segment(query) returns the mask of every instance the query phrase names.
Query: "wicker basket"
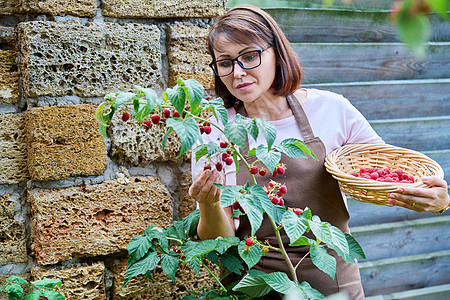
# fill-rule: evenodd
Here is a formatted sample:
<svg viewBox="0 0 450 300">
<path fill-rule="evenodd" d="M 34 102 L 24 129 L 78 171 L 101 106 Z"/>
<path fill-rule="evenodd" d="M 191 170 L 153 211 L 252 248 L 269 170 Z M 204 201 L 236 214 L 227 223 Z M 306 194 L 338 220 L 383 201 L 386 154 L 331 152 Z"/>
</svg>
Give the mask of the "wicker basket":
<svg viewBox="0 0 450 300">
<path fill-rule="evenodd" d="M 421 180 L 421 176 L 435 176 L 442 179 L 445 176 L 443 170 L 439 164 L 425 155 L 415 151 L 386 144 L 355 144 L 344 146 L 335 150 L 326 157 L 325 162 L 325 166 L 328 172 L 337 180 L 343 192 L 349 196 L 359 201 L 382 205 L 392 206 L 388 201 L 387 193 L 396 191 L 400 186 L 419 187 L 423 187 L 427 186 Z M 382 182 L 374 180 L 357 177 L 350 174 L 360 171 L 360 168 L 389 168 L 393 170 L 400 168 L 415 179 L 415 183 Z"/>
</svg>

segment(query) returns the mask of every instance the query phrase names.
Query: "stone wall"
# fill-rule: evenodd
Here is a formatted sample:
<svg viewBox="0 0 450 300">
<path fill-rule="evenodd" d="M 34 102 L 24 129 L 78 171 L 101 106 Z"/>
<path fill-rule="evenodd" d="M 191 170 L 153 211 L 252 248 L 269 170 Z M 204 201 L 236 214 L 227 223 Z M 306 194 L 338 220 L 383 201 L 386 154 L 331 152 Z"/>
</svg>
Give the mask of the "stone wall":
<svg viewBox="0 0 450 300">
<path fill-rule="evenodd" d="M 160 144 L 165 133 L 164 121 L 145 132 L 134 120 L 123 124 L 116 116 L 111 122 L 108 140 L 101 137 L 95 117 L 95 109 L 106 94 L 119 91 L 132 91 L 136 85 L 156 90 L 158 94 L 175 84 L 177 78 L 195 78 L 208 90 L 213 89 L 213 75 L 207 66 L 209 60 L 205 38 L 214 18 L 224 13 L 226 0 L 159 1 L 155 0 L 79 0 L 0 0 L 0 287 L 10 275 L 18 275 L 32 281 L 44 276 L 63 280 L 63 285 L 57 289 L 68 299 L 181 299 L 189 288 L 198 290 L 210 281 L 203 269 L 201 278 L 188 270 L 179 271 L 175 284 L 157 268 L 153 273 L 154 281 L 144 278 L 135 278 L 122 290 L 127 260 L 126 246 L 132 237 L 141 234 L 148 225 L 169 226 L 175 219 L 185 216 L 195 209 L 195 202 L 187 196 L 191 179 L 189 154 L 177 159 L 180 144 L 175 136 L 169 136 L 164 152 Z M 0 299 L 7 299 L 6 293 L 0 293 Z"/>
</svg>

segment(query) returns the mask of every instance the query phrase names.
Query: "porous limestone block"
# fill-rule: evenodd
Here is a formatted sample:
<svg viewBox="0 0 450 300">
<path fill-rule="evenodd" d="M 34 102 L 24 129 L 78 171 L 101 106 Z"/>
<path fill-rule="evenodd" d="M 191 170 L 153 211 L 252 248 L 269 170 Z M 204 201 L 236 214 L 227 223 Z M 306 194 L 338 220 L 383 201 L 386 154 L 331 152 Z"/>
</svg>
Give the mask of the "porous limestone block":
<svg viewBox="0 0 450 300">
<path fill-rule="evenodd" d="M 163 18 L 186 17 L 216 17 L 225 13 L 226 0 L 192 0 L 188 1 L 178 0 L 167 0 L 163 1 L 157 0 L 103 0 L 103 16 L 122 18 Z"/>
<path fill-rule="evenodd" d="M 151 128 L 147 131 L 133 118 L 126 122 L 123 122 L 121 117 L 125 111 L 131 112 L 133 108 L 121 106 L 117 111 L 111 121 L 110 129 L 111 133 L 109 136 L 111 140 L 111 146 L 110 155 L 119 161 L 124 161 L 136 166 L 145 166 L 154 161 L 176 161 L 181 148 L 181 143 L 174 130 L 168 136 L 164 150 L 162 144 L 164 137 L 168 129 L 166 126 L 166 121 L 163 117 L 158 125 L 152 124 Z M 190 158 L 190 154 L 186 153 L 179 159 L 186 160 Z"/>
<path fill-rule="evenodd" d="M 194 211 L 197 207 L 197 203 L 194 199 L 189 196 L 189 189 L 192 183 L 192 177 L 191 172 L 184 172 L 180 175 L 179 194 L 179 216 L 180 218 L 185 217 Z"/>
<path fill-rule="evenodd" d="M 63 189 L 43 190 L 36 189 L 28 191 L 28 200 L 31 204 L 32 218 L 32 252 L 39 263 L 44 265 L 51 264 L 77 257 L 90 257 L 115 253 L 125 250 L 133 236 L 142 235 L 145 228 L 151 224 L 166 227 L 172 224 L 172 205 L 171 196 L 166 187 L 155 177 L 149 176 L 147 177 L 132 177 L 129 182 L 116 180 L 104 182 L 100 184 L 72 187 Z"/>
<path fill-rule="evenodd" d="M 81 17 L 91 17 L 95 16 L 97 5 L 97 0 L 79 0 L 75 1 L 71 0 L 48 0 L 44 1 L 40 0 L 22 0 L 22 8 L 26 13 L 44 14 L 61 16 L 70 15 Z"/>
<path fill-rule="evenodd" d="M 214 279 L 210 278 L 208 272 L 204 267 L 200 267 L 200 276 L 196 275 L 191 268 L 187 266 L 183 269 L 177 271 L 175 285 L 170 278 L 163 272 L 161 267 L 157 266 L 151 273 L 153 281 L 142 275 L 132 278 L 122 290 L 121 288 L 124 282 L 126 272 L 127 260 L 123 260 L 112 268 L 114 279 L 112 290 L 112 299 L 131 300 L 137 299 L 142 300 L 147 300 L 152 299 L 156 300 L 163 299 L 182 299 L 184 296 L 193 295 L 185 291 L 190 290 L 200 292 L 203 287 L 208 287 L 213 284 Z M 217 273 L 217 268 L 209 264 L 209 267 Z"/>
<path fill-rule="evenodd" d="M 211 57 L 208 52 L 207 45 L 207 41 L 208 29 L 195 24 L 187 23 L 177 22 L 168 27 L 167 34 L 169 47 L 167 47 L 169 66 L 169 86 L 174 86 L 178 78 L 188 79 L 193 78 L 199 81 L 205 89 L 214 89 L 214 74 L 208 64 L 211 62 Z"/>
<path fill-rule="evenodd" d="M 19 93 L 18 84 L 19 78 L 17 62 L 18 54 L 16 48 L 16 36 L 14 31 L 14 27 L 8 27 L 0 26 L 0 96 L 0 103 L 17 103 L 19 99 Z"/>
<path fill-rule="evenodd" d="M 99 300 L 106 299 L 106 293 L 104 276 L 105 272 L 105 266 L 103 262 L 90 263 L 76 264 L 54 268 L 39 266 L 33 267 L 31 270 L 31 276 L 33 280 L 38 280 L 43 277 L 54 279 L 61 280 L 62 284 L 61 286 L 57 286 L 52 290 L 59 292 L 67 300 L 79 300 L 83 299 L 90 300 Z"/>
<path fill-rule="evenodd" d="M 0 115 L 0 184 L 12 184 L 27 181 L 29 178 L 27 166 L 27 140 L 25 132 L 25 115 L 21 113 L 19 114 L 10 114 Z"/>
<path fill-rule="evenodd" d="M 159 84 L 161 78 L 160 65 L 161 61 L 160 32 L 156 25 L 135 24 L 131 23 L 122 24 L 112 23 L 89 23 L 85 25 L 73 22 L 33 21 L 35 22 L 23 22 L 18 25 L 18 36 L 20 52 L 19 66 L 22 73 L 22 81 L 24 93 L 27 97 L 76 95 L 82 97 L 103 96 L 111 92 L 122 91 L 132 91 L 135 84 L 144 87 L 153 87 Z"/>
<path fill-rule="evenodd" d="M 20 263 L 27 261 L 26 238 L 25 233 L 25 224 L 15 219 L 15 216 L 18 212 L 14 206 L 14 202 L 10 198 L 9 193 L 4 195 L 0 195 L 0 265 Z"/>
<path fill-rule="evenodd" d="M 89 104 L 79 104 L 32 108 L 27 110 L 25 123 L 28 140 L 28 169 L 32 180 L 43 181 L 63 179 L 72 176 L 102 175 L 107 163 L 107 154 L 104 139 L 99 130 L 95 115 L 96 106 Z"/>
<path fill-rule="evenodd" d="M 0 3 L 0 11 L 2 15 L 9 15 L 16 14 L 20 13 L 21 4 L 22 0 L 1 0 Z"/>
</svg>

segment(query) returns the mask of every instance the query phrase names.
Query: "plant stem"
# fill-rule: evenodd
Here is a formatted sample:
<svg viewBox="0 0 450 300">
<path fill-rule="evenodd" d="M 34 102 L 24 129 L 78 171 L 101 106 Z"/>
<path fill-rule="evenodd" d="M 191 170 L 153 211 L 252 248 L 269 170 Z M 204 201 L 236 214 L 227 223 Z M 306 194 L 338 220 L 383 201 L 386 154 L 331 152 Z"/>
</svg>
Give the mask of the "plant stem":
<svg viewBox="0 0 450 300">
<path fill-rule="evenodd" d="M 296 265 L 294 269 L 296 270 L 297 268 L 304 259 L 309 255 L 310 251 L 308 251 Z"/>
<path fill-rule="evenodd" d="M 269 219 L 275 232 L 280 249 L 283 256 L 291 274 L 291 279 L 294 281 L 298 281 L 295 268 L 294 267 L 284 247 L 279 230 L 278 230 L 276 225 L 274 221 L 269 215 L 268 217 Z"/>
<path fill-rule="evenodd" d="M 218 283 L 225 292 L 227 292 L 227 290 L 220 281 L 220 279 L 205 265 L 202 259 L 201 258 L 201 262 L 202 266 L 206 268 L 209 273 Z"/>
</svg>

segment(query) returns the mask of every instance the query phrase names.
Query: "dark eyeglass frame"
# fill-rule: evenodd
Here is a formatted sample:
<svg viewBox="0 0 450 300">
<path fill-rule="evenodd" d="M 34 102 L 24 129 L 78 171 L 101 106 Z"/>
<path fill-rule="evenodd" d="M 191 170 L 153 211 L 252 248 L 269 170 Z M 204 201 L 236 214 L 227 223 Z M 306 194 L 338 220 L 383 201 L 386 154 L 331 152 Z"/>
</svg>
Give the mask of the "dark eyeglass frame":
<svg viewBox="0 0 450 300">
<path fill-rule="evenodd" d="M 219 77 L 224 77 L 229 75 L 233 73 L 234 71 L 234 62 L 237 62 L 242 69 L 246 69 L 246 70 L 258 68 L 261 64 L 261 53 L 270 48 L 272 47 L 269 44 L 266 48 L 253 50 L 245 52 L 237 56 L 236 58 L 232 59 L 223 59 L 212 61 L 209 65 L 215 74 Z M 259 64 L 255 66 L 248 68 L 243 66 L 242 62 L 238 59 L 242 56 L 251 53 L 254 52 L 258 53 L 259 59 Z M 218 63 L 222 61 L 231 61 L 231 71 L 227 74 L 223 75 L 219 75 L 215 67 Z"/>
</svg>

